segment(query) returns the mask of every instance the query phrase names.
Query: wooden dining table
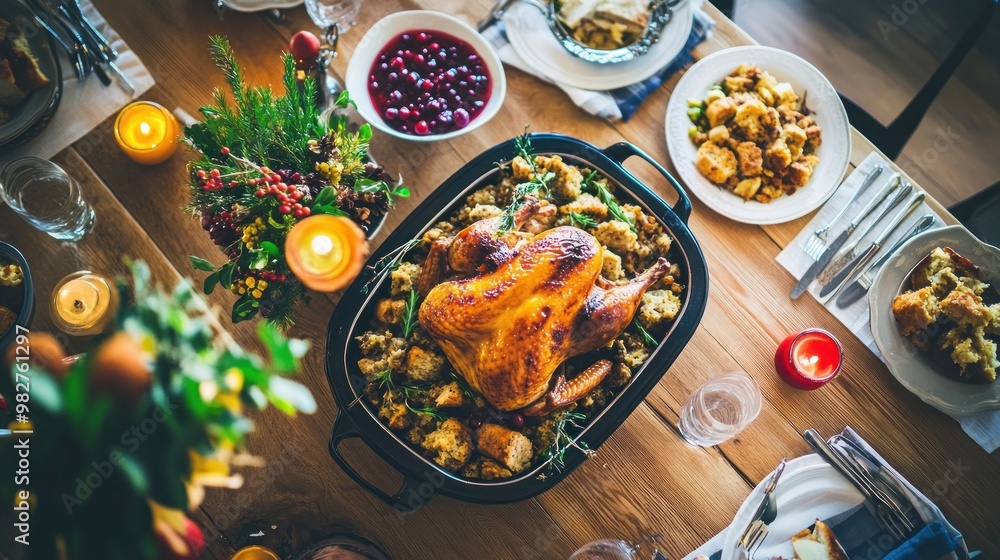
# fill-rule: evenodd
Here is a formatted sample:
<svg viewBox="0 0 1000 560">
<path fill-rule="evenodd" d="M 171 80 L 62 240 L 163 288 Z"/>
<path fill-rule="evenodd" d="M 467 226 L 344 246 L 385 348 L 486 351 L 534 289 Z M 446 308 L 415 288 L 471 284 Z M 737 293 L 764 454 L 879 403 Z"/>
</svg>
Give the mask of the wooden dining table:
<svg viewBox="0 0 1000 560">
<path fill-rule="evenodd" d="M 328 442 L 337 408 L 324 373 L 324 340 L 338 294 L 316 295 L 300 312 L 290 334 L 313 343 L 299 375 L 318 401 L 317 413 L 290 418 L 269 409 L 254 415 L 248 450 L 268 461 L 265 467 L 241 469 L 246 484 L 239 490 L 212 490 L 193 517 L 205 529 L 208 557 L 229 559 L 247 528 L 260 525 L 295 534 L 296 544 L 331 533 L 357 533 L 377 543 L 393 558 L 565 558 L 584 543 L 603 538 L 641 539 L 659 534 L 658 546 L 670 558 L 682 558 L 726 527 L 753 487 L 782 460 L 811 453 L 800 433 L 811 427 L 828 437 L 850 425 L 911 482 L 933 500 L 964 535 L 970 548 L 1000 558 L 1000 456 L 988 454 L 962 431 L 957 421 L 923 403 L 896 381 L 879 358 L 813 298 L 789 299 L 795 280 L 774 259 L 810 218 L 764 227 L 737 223 L 695 201 L 690 225 L 707 259 L 710 281 L 707 309 L 696 333 L 656 387 L 597 452 L 556 487 L 527 501 L 502 505 L 477 505 L 439 496 L 414 513 L 398 513 L 362 488 L 337 467 L 328 453 Z M 200 255 L 219 265 L 225 259 L 189 211 L 185 167 L 191 156 L 182 149 L 166 163 L 146 167 L 129 160 L 115 145 L 112 116 L 53 158 L 77 179 L 97 214 L 95 230 L 78 243 L 61 243 L 30 227 L 6 207 L 0 208 L 0 237 L 20 248 L 30 263 L 38 297 L 33 330 L 53 331 L 47 296 L 61 277 L 82 268 L 117 276 L 127 271 L 123 256 L 146 260 L 156 280 L 169 286 L 183 277 L 198 277 L 187 256 Z M 157 82 L 144 98 L 194 114 L 224 82 L 208 55 L 208 35 L 222 34 L 231 40 L 251 84 L 280 84 L 279 56 L 299 29 L 318 31 L 301 5 L 274 15 L 217 11 L 214 0 L 93 0 L 98 9 L 143 61 Z M 680 71 L 654 92 L 628 122 L 607 122 L 577 109 L 559 89 L 521 71 L 507 69 L 507 96 L 499 113 L 479 129 L 451 141 L 414 143 L 375 133 L 371 153 L 389 172 L 401 174 L 413 195 L 399 201 L 372 242 L 375 247 L 452 173 L 484 150 L 529 129 L 569 134 L 601 147 L 629 140 L 672 170 L 663 132 L 666 106 Z M 738 436 L 716 447 L 702 448 L 686 444 L 677 431 L 678 412 L 688 395 L 711 376 L 737 369 L 751 374 L 765 397 L 759 417 Z M 844 361 L 840 377 L 820 390 L 806 392 L 790 388 L 776 376 L 772 357 L 781 339 L 810 326 L 831 331 L 843 345 Z M 342 76 L 361 36 L 378 19 L 402 9 L 442 10 L 473 24 L 487 13 L 492 0 L 365 0 L 356 26 L 343 33 L 333 71 Z M 696 59 L 729 47 L 755 43 L 747 34 L 707 3 L 703 8 L 718 24 L 714 33 L 694 51 Z M 363 443 L 353 442 L 345 450 L 358 468 L 378 485 L 393 490 L 400 477 Z M 253 322 L 232 324 L 227 315 L 234 295 L 219 289 L 207 299 L 222 310 L 218 324 L 244 346 L 260 352 Z M 628 169 L 671 203 L 674 190 L 645 162 L 629 162 Z M 878 148 L 853 130 L 851 170 Z M 85 350 L 88 340 L 74 337 L 71 350 Z M 931 199 L 929 203 L 948 221 L 947 211 Z"/>
</svg>

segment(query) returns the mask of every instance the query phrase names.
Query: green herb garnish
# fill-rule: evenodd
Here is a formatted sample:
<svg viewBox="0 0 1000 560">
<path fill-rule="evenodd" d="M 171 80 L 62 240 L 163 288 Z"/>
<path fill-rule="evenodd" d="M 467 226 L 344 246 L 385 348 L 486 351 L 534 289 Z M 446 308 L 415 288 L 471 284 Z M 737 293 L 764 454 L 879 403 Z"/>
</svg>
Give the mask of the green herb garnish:
<svg viewBox="0 0 1000 560">
<path fill-rule="evenodd" d="M 626 214 L 622 207 L 617 202 L 611 192 L 601 182 L 592 182 L 592 186 L 599 200 L 607 206 L 609 212 L 616 220 L 621 221 L 627 224 L 633 232 L 637 232 L 632 216 Z"/>
<path fill-rule="evenodd" d="M 570 225 L 579 227 L 584 229 L 598 227 L 598 222 L 589 215 L 571 212 L 568 217 L 569 223 Z"/>
<path fill-rule="evenodd" d="M 403 319 L 403 338 L 408 339 L 418 325 L 419 295 L 415 290 L 411 290 L 406 302 L 405 311 Z"/>
<path fill-rule="evenodd" d="M 633 317 L 632 324 L 635 328 L 646 346 L 655 348 L 659 343 L 639 321 Z"/>
<path fill-rule="evenodd" d="M 567 433 L 570 428 L 582 429 L 584 427 L 578 422 L 582 422 L 587 418 L 583 413 L 568 412 L 563 414 L 556 420 L 555 431 L 555 440 L 542 454 L 548 462 L 547 470 L 549 474 L 558 473 L 565 467 L 564 459 L 566 451 L 571 447 L 580 450 L 589 458 L 596 453 L 585 442 L 574 439 Z"/>
</svg>

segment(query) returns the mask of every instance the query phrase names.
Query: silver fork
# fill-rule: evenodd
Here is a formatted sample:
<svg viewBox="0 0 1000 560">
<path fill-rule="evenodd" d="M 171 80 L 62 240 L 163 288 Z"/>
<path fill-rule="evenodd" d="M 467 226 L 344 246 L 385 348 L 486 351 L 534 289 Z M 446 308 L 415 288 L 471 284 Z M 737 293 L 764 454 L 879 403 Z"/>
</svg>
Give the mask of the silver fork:
<svg viewBox="0 0 1000 560">
<path fill-rule="evenodd" d="M 814 231 L 812 235 L 808 238 L 803 247 L 803 251 L 814 260 L 818 260 L 823 253 L 827 242 L 827 235 L 829 231 L 844 215 L 861 194 L 873 183 L 883 170 L 882 165 L 875 165 L 868 173 L 862 183 L 849 200 L 841 209 L 835 217 L 825 226 Z"/>
</svg>

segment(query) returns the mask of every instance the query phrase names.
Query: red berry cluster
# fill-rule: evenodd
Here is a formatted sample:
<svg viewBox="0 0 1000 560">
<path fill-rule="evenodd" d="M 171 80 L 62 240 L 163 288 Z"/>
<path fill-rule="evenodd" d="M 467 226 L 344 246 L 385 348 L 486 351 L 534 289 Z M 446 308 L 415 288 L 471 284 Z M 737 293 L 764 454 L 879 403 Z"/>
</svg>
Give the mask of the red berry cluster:
<svg viewBox="0 0 1000 560">
<path fill-rule="evenodd" d="M 204 170 L 199 170 L 196 172 L 196 176 L 198 184 L 203 190 L 210 191 L 215 191 L 222 190 L 225 186 L 225 184 L 221 177 L 221 172 L 217 169 L 212 169 L 209 173 Z M 237 185 L 238 181 L 230 181 L 228 186 L 232 187 Z"/>
<path fill-rule="evenodd" d="M 263 270 L 261 271 L 257 271 L 253 274 L 260 280 L 264 280 L 270 283 L 277 282 L 283 282 L 286 280 L 286 276 L 282 274 L 275 273 L 270 271 Z"/>
<path fill-rule="evenodd" d="M 261 167 L 263 176 L 257 179 L 248 179 L 247 184 L 252 187 L 258 187 L 255 194 L 259 199 L 268 196 L 273 196 L 281 203 L 278 209 L 281 214 L 291 214 L 297 218 L 303 218 L 311 215 L 311 209 L 300 202 L 308 190 L 307 186 L 302 185 L 302 176 L 299 172 L 281 174 L 272 172 L 266 167 Z"/>
</svg>

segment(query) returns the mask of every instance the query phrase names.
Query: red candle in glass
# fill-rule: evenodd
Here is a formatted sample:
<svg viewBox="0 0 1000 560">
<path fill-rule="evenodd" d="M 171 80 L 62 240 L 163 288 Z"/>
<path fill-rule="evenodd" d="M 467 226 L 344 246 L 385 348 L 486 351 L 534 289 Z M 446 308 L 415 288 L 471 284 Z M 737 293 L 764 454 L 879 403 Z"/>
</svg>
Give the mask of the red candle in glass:
<svg viewBox="0 0 1000 560">
<path fill-rule="evenodd" d="M 842 360 L 842 352 L 839 342 L 827 331 L 820 329 L 808 329 L 799 333 L 788 336 L 779 346 L 775 355 L 775 365 L 777 373 L 787 383 L 793 387 L 804 390 L 815 390 L 831 380 L 839 373 Z"/>
</svg>

